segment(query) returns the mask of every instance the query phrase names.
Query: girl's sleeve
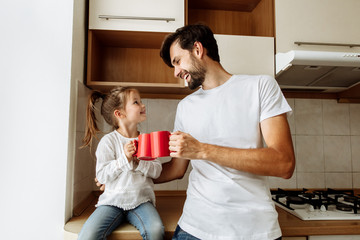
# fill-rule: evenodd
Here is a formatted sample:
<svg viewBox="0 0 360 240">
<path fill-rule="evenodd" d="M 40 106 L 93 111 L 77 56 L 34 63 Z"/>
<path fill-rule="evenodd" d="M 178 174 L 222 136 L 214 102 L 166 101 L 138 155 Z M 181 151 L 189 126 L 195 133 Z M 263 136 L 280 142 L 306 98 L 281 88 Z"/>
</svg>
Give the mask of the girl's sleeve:
<svg viewBox="0 0 360 240">
<path fill-rule="evenodd" d="M 119 151 L 121 152 L 117 158 L 116 153 L 115 145 L 111 141 L 106 139 L 102 139 L 99 144 L 96 151 L 96 156 L 97 160 L 96 167 L 96 177 L 101 184 L 105 184 L 112 181 L 119 176 L 122 172 L 131 170 L 132 168 L 123 151 Z"/>
<path fill-rule="evenodd" d="M 138 166 L 135 171 L 139 171 L 143 173 L 146 177 L 151 177 L 149 178 L 155 179 L 159 177 L 162 170 L 162 165 L 160 161 L 161 160 L 156 159 L 152 161 L 146 161 L 140 160 Z"/>
</svg>

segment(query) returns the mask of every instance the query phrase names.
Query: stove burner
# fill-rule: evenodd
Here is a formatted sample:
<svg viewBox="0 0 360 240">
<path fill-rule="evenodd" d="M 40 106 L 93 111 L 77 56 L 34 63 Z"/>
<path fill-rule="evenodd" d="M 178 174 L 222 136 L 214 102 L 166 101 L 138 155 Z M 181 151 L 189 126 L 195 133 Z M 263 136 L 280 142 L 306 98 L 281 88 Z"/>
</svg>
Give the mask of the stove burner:
<svg viewBox="0 0 360 240">
<path fill-rule="evenodd" d="M 344 201 L 351 203 L 355 203 L 356 199 L 356 197 L 354 196 L 344 196 Z"/>
<path fill-rule="evenodd" d="M 350 206 L 346 204 L 341 203 L 337 203 L 336 205 L 336 209 L 342 211 L 347 212 L 351 212 L 353 210 L 352 206 Z"/>
<path fill-rule="evenodd" d="M 315 197 L 315 194 L 311 193 L 305 193 L 301 195 L 306 198 L 311 199 Z"/>
<path fill-rule="evenodd" d="M 295 204 L 300 205 L 305 204 L 305 203 L 304 199 L 301 198 L 297 196 L 287 196 L 286 199 L 288 204 Z"/>
<path fill-rule="evenodd" d="M 354 190 L 337 190 L 329 188 L 325 190 L 319 190 L 311 191 L 304 188 L 301 190 L 284 190 L 279 188 L 278 190 L 272 190 L 271 193 L 273 196 L 272 198 L 278 206 L 303 220 L 360 220 L 360 214 L 357 213 L 360 208 L 360 197 L 354 194 Z"/>
</svg>

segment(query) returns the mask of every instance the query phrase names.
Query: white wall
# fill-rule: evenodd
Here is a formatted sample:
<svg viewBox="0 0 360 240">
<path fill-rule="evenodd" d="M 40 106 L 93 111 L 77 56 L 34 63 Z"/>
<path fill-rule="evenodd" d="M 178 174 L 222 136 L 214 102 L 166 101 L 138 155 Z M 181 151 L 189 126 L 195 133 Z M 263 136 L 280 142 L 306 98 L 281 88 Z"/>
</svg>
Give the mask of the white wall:
<svg viewBox="0 0 360 240">
<path fill-rule="evenodd" d="M 20 0 L 0 1 L 0 81 L 1 85 L 0 102 L 1 121 L 0 128 L 0 181 L 2 185 L 2 191 L 0 201 L 0 228 L 1 239 L 62 239 L 65 218 L 66 174 L 68 152 L 71 75 L 73 0 L 36 0 L 32 1 Z"/>
</svg>

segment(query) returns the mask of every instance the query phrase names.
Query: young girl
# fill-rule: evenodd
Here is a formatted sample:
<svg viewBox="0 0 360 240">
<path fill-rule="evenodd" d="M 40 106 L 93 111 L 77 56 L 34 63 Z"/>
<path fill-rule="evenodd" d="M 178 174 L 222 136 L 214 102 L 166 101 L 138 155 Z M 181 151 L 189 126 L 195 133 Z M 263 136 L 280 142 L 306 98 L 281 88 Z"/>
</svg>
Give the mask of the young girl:
<svg viewBox="0 0 360 240">
<path fill-rule="evenodd" d="M 155 198 L 152 179 L 158 178 L 162 169 L 160 160 L 148 161 L 140 161 L 134 156 L 135 150 L 134 140 L 138 137 L 139 133 L 137 129 L 138 124 L 146 119 L 146 113 L 144 104 L 141 101 L 139 93 L 136 89 L 123 87 L 118 87 L 105 94 L 95 91 L 90 95 L 87 110 L 87 126 L 84 141 L 84 146 L 88 146 L 91 142 L 93 138 L 99 130 L 97 126 L 94 109 L 94 105 L 98 98 L 102 98 L 101 114 L 107 123 L 113 126 L 115 130 L 105 135 L 100 141 L 97 148 L 96 153 L 97 162 L 96 167 L 96 177 L 101 184 L 105 184 L 105 191 L 100 196 L 95 210 L 83 226 L 78 238 L 79 240 L 98 239 L 106 239 L 119 225 L 127 220 L 139 230 L 143 239 L 163 239 L 164 233 L 164 228 L 160 217 L 154 206 L 155 204 Z"/>
</svg>

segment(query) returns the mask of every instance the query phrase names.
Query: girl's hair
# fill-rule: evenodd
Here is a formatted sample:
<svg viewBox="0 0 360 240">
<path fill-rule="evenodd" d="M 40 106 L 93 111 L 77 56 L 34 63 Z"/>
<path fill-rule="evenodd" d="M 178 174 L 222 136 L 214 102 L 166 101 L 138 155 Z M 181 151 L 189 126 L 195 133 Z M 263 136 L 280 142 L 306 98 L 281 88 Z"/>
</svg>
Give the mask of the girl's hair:
<svg viewBox="0 0 360 240">
<path fill-rule="evenodd" d="M 119 128 L 118 127 L 118 123 L 113 111 L 118 110 L 124 110 L 125 108 L 128 97 L 132 91 L 138 92 L 138 90 L 130 87 L 117 87 L 112 89 L 109 93 L 105 94 L 98 91 L 94 91 L 89 95 L 87 108 L 86 115 L 86 120 L 87 122 L 85 130 L 85 135 L 83 139 L 83 143 L 82 148 L 90 145 L 93 139 L 96 135 L 100 131 L 97 125 L 95 111 L 96 111 L 95 104 L 99 98 L 102 98 L 101 111 L 101 115 L 104 117 L 105 121 L 115 129 Z"/>
</svg>

